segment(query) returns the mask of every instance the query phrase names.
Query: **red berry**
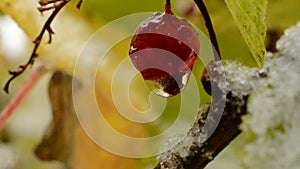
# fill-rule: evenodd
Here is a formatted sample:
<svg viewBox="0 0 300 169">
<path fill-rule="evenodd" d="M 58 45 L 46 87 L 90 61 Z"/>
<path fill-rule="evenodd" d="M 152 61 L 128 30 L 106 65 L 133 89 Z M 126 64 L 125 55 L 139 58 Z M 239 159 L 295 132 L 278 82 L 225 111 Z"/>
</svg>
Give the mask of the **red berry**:
<svg viewBox="0 0 300 169">
<path fill-rule="evenodd" d="M 188 22 L 184 19 L 179 18 L 172 14 L 171 10 L 166 8 L 166 12 L 162 13 L 155 12 L 152 16 L 141 23 L 137 29 L 131 41 L 129 55 L 134 65 L 141 73 L 144 79 L 150 87 L 152 89 L 158 94 L 165 97 L 171 97 L 181 92 L 185 88 L 195 61 L 196 61 L 199 50 L 199 43 L 198 34 Z"/>
</svg>

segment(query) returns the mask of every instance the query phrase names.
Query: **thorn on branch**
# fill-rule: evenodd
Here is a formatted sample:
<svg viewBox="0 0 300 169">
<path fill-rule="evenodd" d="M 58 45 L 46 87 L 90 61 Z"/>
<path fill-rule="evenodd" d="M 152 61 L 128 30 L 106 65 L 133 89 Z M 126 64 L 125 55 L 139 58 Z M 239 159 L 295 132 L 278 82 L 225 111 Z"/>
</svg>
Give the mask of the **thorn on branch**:
<svg viewBox="0 0 300 169">
<path fill-rule="evenodd" d="M 33 42 L 35 45 L 40 43 L 41 39 L 40 37 L 37 37 Z"/>
<path fill-rule="evenodd" d="M 46 29 L 49 35 L 49 38 L 48 43 L 51 44 L 52 40 L 52 36 L 54 33 L 54 32 L 50 26 L 49 24 L 49 28 L 48 26 Z"/>
<path fill-rule="evenodd" d="M 37 8 L 42 15 L 44 11 L 47 11 L 53 9 L 53 7 L 39 7 Z"/>
</svg>

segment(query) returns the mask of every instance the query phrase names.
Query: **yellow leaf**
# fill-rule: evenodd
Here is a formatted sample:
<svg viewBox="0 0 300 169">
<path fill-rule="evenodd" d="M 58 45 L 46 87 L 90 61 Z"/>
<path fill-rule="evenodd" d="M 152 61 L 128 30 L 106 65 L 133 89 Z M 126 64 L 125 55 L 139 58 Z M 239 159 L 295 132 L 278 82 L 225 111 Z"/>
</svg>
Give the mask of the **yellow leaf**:
<svg viewBox="0 0 300 169">
<path fill-rule="evenodd" d="M 262 61 L 265 55 L 266 51 L 265 44 L 264 46 L 264 41 L 266 33 L 266 25 L 264 21 L 265 17 L 266 8 L 267 0 L 225 0 L 226 3 L 234 19 L 252 54 L 258 65 L 260 66 L 262 65 Z"/>
</svg>

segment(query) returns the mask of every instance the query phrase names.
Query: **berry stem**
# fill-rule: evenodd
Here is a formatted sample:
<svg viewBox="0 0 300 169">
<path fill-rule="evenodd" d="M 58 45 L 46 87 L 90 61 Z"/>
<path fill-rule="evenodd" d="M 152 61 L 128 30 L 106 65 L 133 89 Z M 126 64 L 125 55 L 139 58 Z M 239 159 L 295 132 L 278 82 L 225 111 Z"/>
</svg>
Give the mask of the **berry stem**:
<svg viewBox="0 0 300 169">
<path fill-rule="evenodd" d="M 23 99 L 24 97 L 30 90 L 38 80 L 40 78 L 44 71 L 45 70 L 44 67 L 40 67 L 33 71 L 29 78 L 22 86 L 22 87 L 10 101 L 2 111 L 1 110 L 0 117 L 0 130 L 1 130 L 7 120 L 15 109 L 20 103 Z"/>
<path fill-rule="evenodd" d="M 171 5 L 170 0 L 166 0 L 165 9 L 165 13 L 170 14 L 174 15 L 173 14 L 173 12 L 171 10 Z"/>
<path fill-rule="evenodd" d="M 194 1 L 197 5 L 199 9 L 202 14 L 203 18 L 204 18 L 206 27 L 209 33 L 210 39 L 213 46 L 214 56 L 215 61 L 219 61 L 221 60 L 221 56 L 217 40 L 215 32 L 210 18 L 209 14 L 205 5 L 203 1 L 204 0 L 194 0 Z"/>
</svg>

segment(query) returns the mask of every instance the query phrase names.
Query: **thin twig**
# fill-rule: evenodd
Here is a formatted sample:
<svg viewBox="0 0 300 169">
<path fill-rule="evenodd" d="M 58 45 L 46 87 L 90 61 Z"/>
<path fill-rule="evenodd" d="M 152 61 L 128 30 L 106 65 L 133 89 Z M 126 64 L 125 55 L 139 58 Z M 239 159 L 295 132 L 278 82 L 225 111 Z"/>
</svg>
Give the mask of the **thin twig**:
<svg viewBox="0 0 300 169">
<path fill-rule="evenodd" d="M 12 99 L 1 112 L 0 115 L 0 130 L 1 130 L 3 126 L 12 113 L 19 104 L 23 99 L 24 97 L 36 83 L 43 73 L 44 72 L 44 68 L 43 67 L 40 67 L 35 70 L 35 72 L 34 70 L 30 76 L 19 91 L 16 94 Z"/>
<path fill-rule="evenodd" d="M 206 27 L 208 31 L 212 45 L 213 45 L 214 57 L 215 61 L 217 61 L 221 60 L 221 56 L 217 40 L 215 32 L 209 15 L 206 7 L 203 1 L 204 0 L 194 0 L 194 1 L 197 5 L 200 11 L 201 12 L 205 22 Z"/>
<path fill-rule="evenodd" d="M 38 56 L 37 51 L 39 47 L 42 40 L 43 36 L 46 31 L 49 33 L 49 38 L 48 43 L 51 43 L 52 39 L 52 34 L 54 34 L 54 33 L 51 27 L 51 24 L 56 16 L 59 12 L 70 0 L 40 0 L 39 2 L 41 5 L 42 6 L 38 8 L 41 13 L 47 10 L 54 9 L 54 10 L 45 23 L 40 33 L 33 42 L 35 45 L 33 49 L 32 53 L 29 59 L 26 64 L 20 65 L 17 70 L 13 71 L 9 71 L 9 74 L 13 76 L 7 81 L 6 85 L 5 83 L 4 91 L 7 93 L 9 93 L 9 86 L 12 81 L 17 77 L 23 73 L 28 67 L 29 66 L 34 64 L 35 60 Z M 49 4 L 54 6 L 48 6 Z"/>
</svg>

